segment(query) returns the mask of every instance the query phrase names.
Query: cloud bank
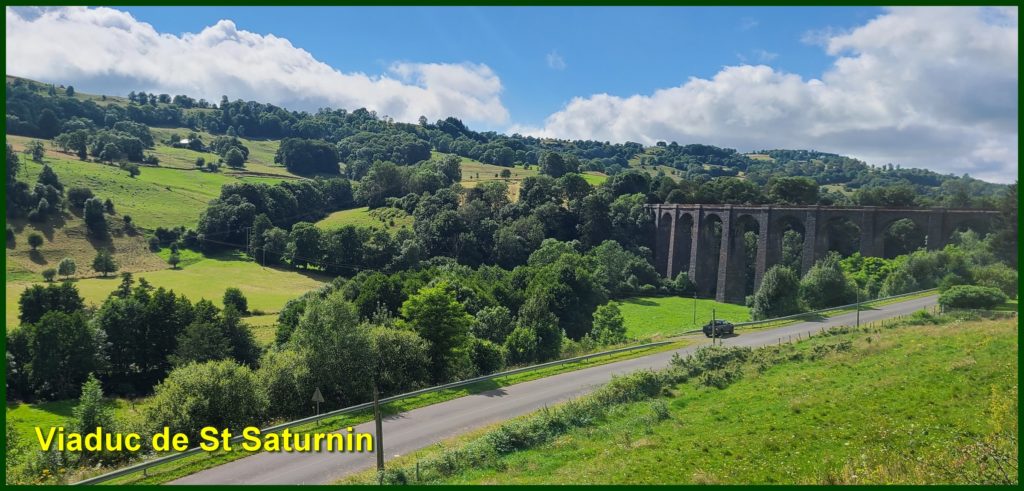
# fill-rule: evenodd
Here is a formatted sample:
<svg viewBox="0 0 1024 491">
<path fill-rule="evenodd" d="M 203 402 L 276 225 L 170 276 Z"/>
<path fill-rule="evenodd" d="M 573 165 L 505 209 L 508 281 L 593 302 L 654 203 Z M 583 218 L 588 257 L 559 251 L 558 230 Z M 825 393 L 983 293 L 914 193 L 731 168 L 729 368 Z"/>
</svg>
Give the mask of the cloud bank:
<svg viewBox="0 0 1024 491">
<path fill-rule="evenodd" d="M 635 95 L 596 94 L 574 98 L 537 127 L 515 125 L 501 99 L 503 87 L 500 77 L 484 64 L 394 62 L 381 74 L 345 73 L 322 62 L 284 38 L 240 30 L 228 19 L 195 33 L 179 35 L 161 33 L 127 13 L 107 8 L 7 9 L 7 73 L 43 80 L 74 83 L 79 90 L 123 94 L 133 90 L 191 95 L 217 101 L 222 96 L 270 102 L 292 109 L 312 110 L 321 107 L 368 108 L 402 121 L 414 121 L 422 114 L 433 120 L 453 115 L 474 124 L 541 136 L 653 143 L 659 140 L 708 143 L 746 151 L 767 148 L 809 148 L 855 156 L 874 164 L 895 163 L 1005 182 L 1016 179 L 1018 151 L 1018 12 L 1016 8 L 894 8 L 846 33 L 828 29 L 804 34 L 805 41 L 817 43 L 834 61 L 821 77 L 808 79 L 764 64 L 774 61 L 774 53 L 758 53 L 759 63 L 727 66 L 710 78 L 692 78 L 677 86 Z M 546 60 L 552 69 L 565 66 L 554 51 Z"/>
<path fill-rule="evenodd" d="M 315 59 L 310 53 L 293 45 L 287 39 L 240 30 L 228 19 L 200 31 L 179 36 L 161 33 L 128 13 L 108 8 L 6 9 L 7 74 L 48 81 L 72 81 L 81 90 L 96 88 L 104 92 L 124 94 L 132 90 L 189 95 L 215 101 L 226 93 L 229 97 L 269 102 L 293 109 L 315 110 L 320 107 L 367 108 L 402 121 L 414 121 L 421 115 L 436 119 L 454 115 L 471 122 L 494 125 L 507 123 L 509 114 L 499 98 L 503 88 L 499 77 L 485 64 L 393 63 L 384 74 L 344 73 Z"/>
<path fill-rule="evenodd" d="M 807 79 L 762 65 L 726 66 L 709 79 L 692 78 L 679 86 L 631 96 L 600 94 L 574 98 L 561 110 L 548 116 L 541 127 L 514 127 L 514 131 L 544 136 L 653 143 L 659 140 L 710 143 L 745 150 L 768 148 L 810 148 L 856 156 L 874 164 L 895 163 L 1008 183 L 1017 177 L 1018 109 L 1018 56 L 1017 9 L 945 8 L 894 8 L 850 32 L 829 32 L 806 36 L 817 40 L 835 61 L 820 79 Z"/>
</svg>

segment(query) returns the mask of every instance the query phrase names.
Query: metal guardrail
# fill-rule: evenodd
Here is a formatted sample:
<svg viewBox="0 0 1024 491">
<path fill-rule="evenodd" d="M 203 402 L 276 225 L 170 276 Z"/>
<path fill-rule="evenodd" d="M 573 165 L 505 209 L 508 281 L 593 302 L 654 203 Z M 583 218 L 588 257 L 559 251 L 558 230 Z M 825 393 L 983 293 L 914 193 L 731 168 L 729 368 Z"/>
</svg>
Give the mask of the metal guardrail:
<svg viewBox="0 0 1024 491">
<path fill-rule="evenodd" d="M 805 317 L 824 314 L 834 311 L 857 307 L 858 303 L 854 303 L 846 305 L 826 308 L 813 311 L 799 313 L 781 317 L 736 323 L 734 325 L 735 328 L 747 328 L 759 325 L 794 320 L 803 320 Z M 871 304 L 882 301 L 893 300 L 906 297 L 918 295 L 937 290 L 933 288 L 897 295 L 873 299 L 865 301 L 859 302 L 860 305 Z M 671 335 L 676 336 L 701 332 L 701 329 L 694 329 Z"/>
<path fill-rule="evenodd" d="M 830 307 L 813 311 L 805 312 L 782 317 L 737 323 L 733 325 L 738 328 L 791 320 L 799 320 L 804 317 L 825 314 L 834 311 L 842 310 L 850 308 L 855 308 L 859 305 L 871 304 L 878 302 L 898 299 L 917 295 L 936 290 L 933 288 L 913 292 L 874 299 L 840 306 Z"/>
<path fill-rule="evenodd" d="M 384 404 L 438 391 L 462 387 L 476 383 L 544 368 L 588 360 L 593 358 L 660 346 L 674 343 L 674 341 L 662 341 L 632 346 L 529 366 L 427 388 L 392 396 L 381 398 L 379 402 Z M 74 483 L 74 485 L 88 485 L 101 483 L 200 453 L 203 452 L 198 446 L 181 452 L 157 458 L 119 469 Z M 373 408 L 373 402 L 368 402 L 292 421 L 261 429 L 261 434 L 278 432 L 293 427 L 315 422 L 321 419 Z M 242 442 L 243 437 L 238 436 L 228 441 L 232 443 Z"/>
</svg>

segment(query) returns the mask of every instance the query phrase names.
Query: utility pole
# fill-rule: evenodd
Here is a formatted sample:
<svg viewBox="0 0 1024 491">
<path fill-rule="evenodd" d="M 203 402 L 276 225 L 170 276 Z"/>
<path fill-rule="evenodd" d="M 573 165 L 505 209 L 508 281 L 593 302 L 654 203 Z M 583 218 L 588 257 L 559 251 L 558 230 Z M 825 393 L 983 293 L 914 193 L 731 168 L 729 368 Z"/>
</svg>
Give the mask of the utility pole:
<svg viewBox="0 0 1024 491">
<path fill-rule="evenodd" d="M 384 462 L 382 428 L 382 420 L 379 399 L 379 394 L 377 381 L 374 379 L 373 390 L 373 398 L 376 438 L 376 461 L 378 474 L 383 477 L 384 466 Z"/>
<path fill-rule="evenodd" d="M 717 325 L 715 317 L 716 317 L 716 311 L 713 307 L 712 312 L 711 325 L 713 345 L 716 344 L 717 338 Z"/>
<path fill-rule="evenodd" d="M 860 322 L 860 315 L 861 305 L 860 292 L 859 288 L 856 288 L 857 295 L 856 308 L 856 327 L 859 328 Z"/>
<path fill-rule="evenodd" d="M 696 327 L 697 325 L 697 307 L 698 299 L 696 290 L 695 288 L 694 294 L 693 315 L 693 326 Z"/>
</svg>

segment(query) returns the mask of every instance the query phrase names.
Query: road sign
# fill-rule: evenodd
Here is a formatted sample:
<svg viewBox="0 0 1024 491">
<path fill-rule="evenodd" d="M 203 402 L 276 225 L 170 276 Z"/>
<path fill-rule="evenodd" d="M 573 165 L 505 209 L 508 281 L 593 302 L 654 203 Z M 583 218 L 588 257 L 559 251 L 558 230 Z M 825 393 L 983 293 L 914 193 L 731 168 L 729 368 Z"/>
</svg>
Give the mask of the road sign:
<svg viewBox="0 0 1024 491">
<path fill-rule="evenodd" d="M 312 396 L 312 402 L 321 403 L 325 402 L 325 399 L 323 397 L 319 388 L 316 388 L 314 393 Z"/>
</svg>

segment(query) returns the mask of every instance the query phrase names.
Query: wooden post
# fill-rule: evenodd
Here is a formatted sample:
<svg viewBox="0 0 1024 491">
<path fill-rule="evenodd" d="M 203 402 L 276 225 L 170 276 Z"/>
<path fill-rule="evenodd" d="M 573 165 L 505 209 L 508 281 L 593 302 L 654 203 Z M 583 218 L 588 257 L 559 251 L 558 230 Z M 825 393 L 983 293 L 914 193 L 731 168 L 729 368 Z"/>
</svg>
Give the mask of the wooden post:
<svg viewBox="0 0 1024 491">
<path fill-rule="evenodd" d="M 378 473 L 383 473 L 384 469 L 383 439 L 382 434 L 382 420 L 379 399 L 379 393 L 376 381 L 374 381 L 373 390 L 373 399 L 376 435 L 377 440 L 376 449 L 376 461 Z"/>
</svg>

